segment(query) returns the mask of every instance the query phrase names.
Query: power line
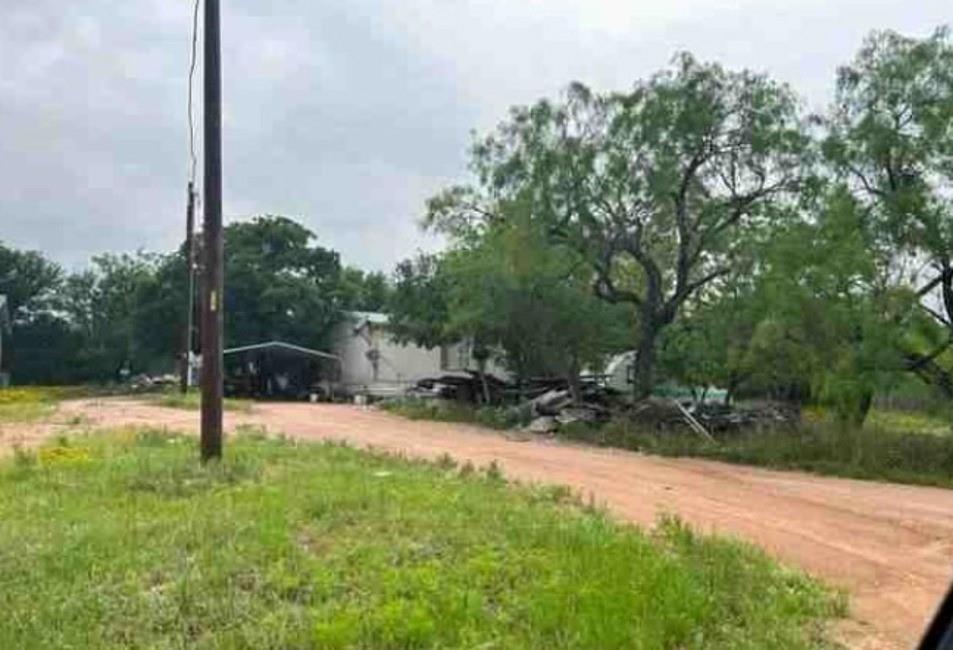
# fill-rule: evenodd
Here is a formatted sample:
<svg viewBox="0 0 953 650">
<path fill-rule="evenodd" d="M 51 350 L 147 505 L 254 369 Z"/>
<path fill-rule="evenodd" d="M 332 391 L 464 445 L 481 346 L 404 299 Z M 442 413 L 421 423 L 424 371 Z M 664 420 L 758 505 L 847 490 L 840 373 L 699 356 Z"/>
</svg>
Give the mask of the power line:
<svg viewBox="0 0 953 650">
<path fill-rule="evenodd" d="M 194 117 L 193 110 L 193 93 L 194 77 L 197 59 L 198 20 L 199 16 L 200 0 L 195 0 L 193 5 L 191 39 L 191 46 L 188 79 L 188 97 L 187 101 L 188 121 L 190 166 L 188 175 L 189 181 L 194 185 L 196 177 L 197 161 L 195 149 Z"/>
<path fill-rule="evenodd" d="M 188 167 L 186 233 L 184 249 L 187 278 L 187 297 L 185 329 L 181 354 L 181 373 L 180 388 L 183 393 L 187 392 L 190 383 L 191 365 L 194 337 L 194 315 L 195 275 L 196 271 L 193 239 L 194 235 L 194 219 L 196 199 L 195 184 L 197 161 L 195 146 L 193 99 L 193 91 L 197 54 L 198 21 L 200 0 L 195 0 L 193 7 L 190 56 L 188 78 L 187 108 L 188 120 L 189 154 L 190 163 Z"/>
</svg>

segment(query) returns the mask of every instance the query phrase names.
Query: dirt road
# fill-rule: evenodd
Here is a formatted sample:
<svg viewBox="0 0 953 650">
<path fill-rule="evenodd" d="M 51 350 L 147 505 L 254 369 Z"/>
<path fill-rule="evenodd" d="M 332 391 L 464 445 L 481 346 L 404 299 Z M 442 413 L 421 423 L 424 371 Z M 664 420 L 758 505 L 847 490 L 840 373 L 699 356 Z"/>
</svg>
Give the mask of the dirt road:
<svg viewBox="0 0 953 650">
<path fill-rule="evenodd" d="M 605 504 L 616 515 L 639 524 L 651 525 L 660 513 L 674 513 L 701 530 L 736 536 L 756 543 L 783 561 L 802 568 L 850 591 L 854 624 L 844 629 L 850 645 L 857 648 L 901 648 L 913 646 L 953 575 L 953 491 L 810 476 L 806 474 L 772 471 L 699 460 L 657 458 L 629 452 L 582 447 L 550 441 L 522 441 L 476 427 L 406 420 L 375 410 L 346 406 L 299 404 L 265 404 L 244 415 L 227 414 L 227 428 L 246 421 L 302 439 L 345 439 L 356 444 L 430 459 L 446 453 L 481 466 L 497 460 L 507 476 L 521 480 L 565 484 Z M 125 424 L 156 425 L 195 430 L 198 414 L 119 400 L 68 402 L 60 412 L 75 421 L 78 415 L 95 426 Z"/>
</svg>

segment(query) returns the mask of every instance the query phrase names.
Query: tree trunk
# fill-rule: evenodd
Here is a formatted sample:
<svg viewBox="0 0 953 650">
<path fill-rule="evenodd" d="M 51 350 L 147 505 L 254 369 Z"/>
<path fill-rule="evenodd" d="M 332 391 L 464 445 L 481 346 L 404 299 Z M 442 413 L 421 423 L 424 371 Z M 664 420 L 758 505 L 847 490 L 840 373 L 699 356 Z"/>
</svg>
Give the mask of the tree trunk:
<svg viewBox="0 0 953 650">
<path fill-rule="evenodd" d="M 840 404 L 837 409 L 838 413 L 837 418 L 841 426 L 849 430 L 858 430 L 862 427 L 872 406 L 873 396 L 873 391 L 865 391 L 858 399 L 847 403 Z"/>
<path fill-rule="evenodd" d="M 482 359 L 478 361 L 478 373 L 482 391 L 482 398 L 484 405 L 491 405 L 491 398 L 487 380 L 486 379 L 486 359 Z"/>
<path fill-rule="evenodd" d="M 660 329 L 654 318 L 643 316 L 640 331 L 640 338 L 636 350 L 633 377 L 633 396 L 636 401 L 648 398 L 654 387 L 654 370 L 656 354 L 656 344 Z"/>
<path fill-rule="evenodd" d="M 871 409 L 873 400 L 873 391 L 865 391 L 858 403 L 858 407 L 856 417 L 856 423 L 859 427 L 863 425 Z"/>
<path fill-rule="evenodd" d="M 575 404 L 580 404 L 582 400 L 581 395 L 581 390 L 580 373 L 578 361 L 574 355 L 573 355 L 571 360 L 567 379 L 570 393 Z"/>
</svg>

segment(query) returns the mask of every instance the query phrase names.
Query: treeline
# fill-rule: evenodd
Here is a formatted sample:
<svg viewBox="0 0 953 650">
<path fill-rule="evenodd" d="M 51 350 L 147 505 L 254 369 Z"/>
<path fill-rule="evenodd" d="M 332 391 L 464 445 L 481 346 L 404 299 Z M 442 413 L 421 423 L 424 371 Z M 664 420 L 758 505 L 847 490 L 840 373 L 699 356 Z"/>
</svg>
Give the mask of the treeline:
<svg viewBox="0 0 953 650">
<path fill-rule="evenodd" d="M 647 396 L 660 381 L 727 388 L 730 394 L 754 393 L 829 404 L 843 420 L 862 422 L 874 397 L 914 378 L 932 391 L 953 399 L 953 50 L 947 29 L 920 40 L 882 31 L 869 36 L 854 60 L 837 71 L 833 104 L 821 115 L 808 115 L 794 90 L 760 73 L 728 70 L 681 53 L 670 67 L 622 92 L 598 93 L 573 83 L 561 98 L 515 108 L 496 130 L 475 142 L 471 151 L 472 184 L 448 189 L 429 201 L 425 225 L 449 238 L 449 250 L 401 263 L 396 276 L 394 320 L 403 338 L 429 344 L 468 336 L 520 375 L 557 373 L 573 378 L 581 367 L 595 367 L 607 353 L 630 347 L 638 351 L 633 381 L 637 396 Z"/>
<path fill-rule="evenodd" d="M 182 250 L 166 254 L 106 255 L 94 257 L 88 269 L 71 275 L 39 253 L 20 251 L 0 245 L 0 294 L 7 294 L 14 332 L 5 347 L 4 364 L 17 383 L 47 383 L 106 382 L 116 380 L 121 367 L 135 373 L 173 371 L 184 338 L 188 297 L 186 263 Z M 320 348 L 326 345 L 329 332 L 344 309 L 376 310 L 384 308 L 389 293 L 385 275 L 342 266 L 338 253 L 317 245 L 314 234 L 289 218 L 267 216 L 225 227 L 226 307 L 226 346 L 280 339 Z"/>
<path fill-rule="evenodd" d="M 638 352 L 632 381 L 637 397 L 647 396 L 661 382 L 724 387 L 730 395 L 762 395 L 828 404 L 845 421 L 862 422 L 875 396 L 913 385 L 950 400 L 953 396 L 953 49 L 947 29 L 920 40 L 884 31 L 870 35 L 853 61 L 838 70 L 831 107 L 822 114 L 807 114 L 794 90 L 762 74 L 731 70 L 682 54 L 666 69 L 622 92 L 598 93 L 576 82 L 558 99 L 515 108 L 496 130 L 475 142 L 471 150 L 472 184 L 448 188 L 428 201 L 425 224 L 450 242 L 445 251 L 398 264 L 392 279 L 341 266 L 337 253 L 316 245 L 313 233 L 287 218 L 267 216 L 226 229 L 226 333 L 228 345 L 278 338 L 321 348 L 342 309 L 388 310 L 399 338 L 428 346 L 469 339 L 477 359 L 501 362 L 518 376 L 564 376 L 572 382 L 586 369 L 598 370 L 610 354 L 631 348 Z M 182 254 L 98 257 L 83 273 L 68 275 L 38 254 L 0 249 L 0 292 L 8 294 L 15 320 L 9 363 L 19 382 L 65 382 L 109 379 L 127 361 L 135 372 L 170 367 L 184 325 L 185 269 Z"/>
</svg>

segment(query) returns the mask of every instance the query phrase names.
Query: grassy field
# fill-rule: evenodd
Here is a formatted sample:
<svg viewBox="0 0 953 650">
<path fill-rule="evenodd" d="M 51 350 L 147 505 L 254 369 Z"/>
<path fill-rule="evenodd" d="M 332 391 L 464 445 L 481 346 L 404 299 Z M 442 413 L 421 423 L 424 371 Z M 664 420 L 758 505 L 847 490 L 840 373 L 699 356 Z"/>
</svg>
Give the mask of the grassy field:
<svg viewBox="0 0 953 650">
<path fill-rule="evenodd" d="M 475 408 L 469 405 L 443 400 L 432 400 L 408 398 L 388 400 L 380 403 L 380 407 L 389 412 L 414 420 L 426 420 L 474 424 L 495 429 L 508 429 L 527 423 L 530 417 L 521 417 L 517 411 L 496 407 Z"/>
<path fill-rule="evenodd" d="M 193 390 L 183 394 L 177 390 L 171 390 L 158 393 L 152 393 L 144 395 L 145 399 L 150 400 L 161 406 L 189 410 L 199 410 L 201 406 L 201 396 L 200 392 Z M 227 398 L 222 401 L 224 410 L 247 413 L 252 411 L 253 403 L 248 400 Z"/>
<path fill-rule="evenodd" d="M 935 424 L 924 431 L 910 426 L 888 427 L 884 422 L 922 423 L 922 419 L 891 414 L 886 417 L 875 417 L 862 428 L 843 428 L 827 422 L 806 422 L 795 430 L 784 429 L 720 435 L 715 445 L 693 433 L 685 432 L 661 434 L 644 432 L 631 422 L 613 422 L 599 429 L 571 428 L 560 433 L 567 437 L 600 445 L 620 447 L 667 456 L 693 456 L 782 469 L 796 469 L 827 475 L 949 487 L 953 487 L 953 434 L 941 433 Z"/>
<path fill-rule="evenodd" d="M 67 440 L 0 464 L 0 647 L 5 648 L 526 648 L 825 648 L 825 620 L 843 613 L 845 600 L 796 572 L 781 568 L 754 549 L 734 542 L 697 536 L 675 521 L 666 521 L 653 534 L 622 526 L 571 499 L 565 489 L 509 486 L 494 468 L 457 467 L 450 459 L 432 465 L 390 458 L 335 445 L 299 445 L 250 433 L 230 441 L 226 462 L 201 467 L 191 439 L 154 431 L 122 431 Z"/>
<path fill-rule="evenodd" d="M 845 429 L 825 420 L 818 411 L 807 411 L 804 423 L 795 430 L 785 429 L 720 435 L 716 445 L 689 431 L 665 433 L 647 432 L 636 423 L 618 420 L 599 427 L 588 425 L 571 425 L 560 430 L 561 437 L 602 446 L 618 447 L 667 456 L 692 456 L 781 469 L 797 469 L 827 475 L 949 487 L 953 487 L 953 434 L 950 421 L 936 416 L 887 410 L 874 410 L 863 428 Z M 502 430 L 522 423 L 519 414 L 499 408 L 475 409 L 469 406 L 420 400 L 400 400 L 383 404 L 386 410 L 410 418 L 478 424 Z"/>
<path fill-rule="evenodd" d="M 932 435 L 949 436 L 953 435 L 953 421 L 948 417 L 942 417 L 925 413 L 883 409 L 875 409 L 870 412 L 866 424 L 868 428 L 897 433 L 932 434 Z"/>
<path fill-rule="evenodd" d="M 105 395 L 121 395 L 130 393 L 115 387 L 79 386 L 61 386 L 59 387 L 24 387 L 0 389 L 0 423 L 29 423 L 46 419 L 56 413 L 60 401 L 67 399 L 75 399 Z M 176 391 L 168 390 L 162 392 L 136 393 L 140 398 L 162 406 L 190 410 L 198 410 L 202 401 L 199 392 L 191 391 L 184 395 Z M 247 413 L 252 410 L 252 401 L 226 398 L 223 405 L 226 410 Z"/>
<path fill-rule="evenodd" d="M 68 387 L 26 387 L 22 388 L 8 388 L 0 389 L 0 423 L 8 422 L 32 422 L 46 418 L 56 412 L 58 402 L 75 394 L 79 389 Z"/>
<path fill-rule="evenodd" d="M 62 400 L 88 398 L 129 394 L 129 388 L 118 385 L 77 385 L 73 386 L 29 386 L 4 388 L 0 389 L 0 423 L 28 423 L 46 419 L 55 414 L 59 404 Z"/>
</svg>

